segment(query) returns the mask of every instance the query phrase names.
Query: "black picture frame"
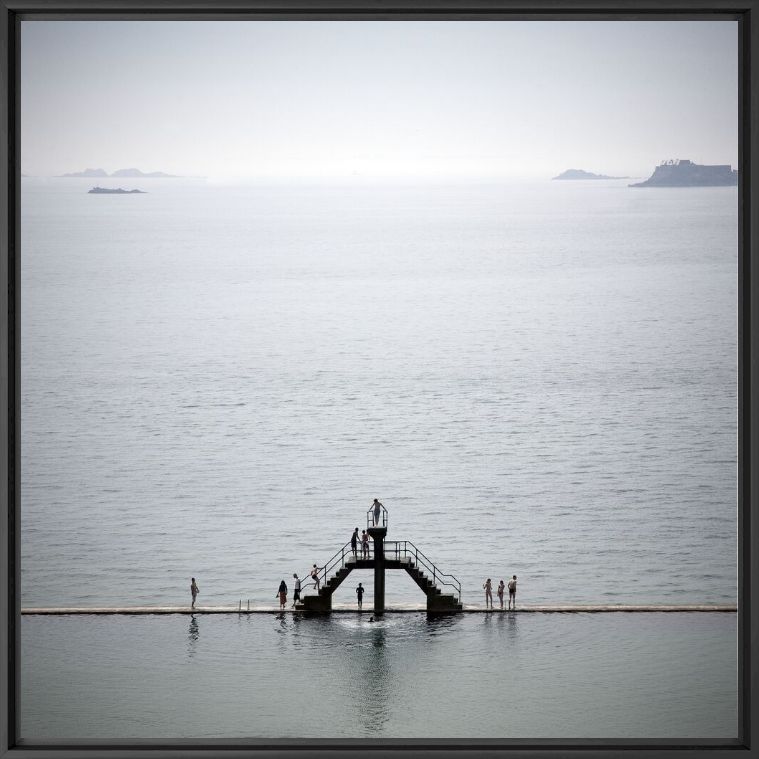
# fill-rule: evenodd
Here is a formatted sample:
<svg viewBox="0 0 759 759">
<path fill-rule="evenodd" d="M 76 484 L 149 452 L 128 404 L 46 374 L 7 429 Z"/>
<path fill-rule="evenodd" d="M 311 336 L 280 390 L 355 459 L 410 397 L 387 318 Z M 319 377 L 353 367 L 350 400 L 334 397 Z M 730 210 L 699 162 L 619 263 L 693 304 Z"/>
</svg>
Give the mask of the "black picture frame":
<svg viewBox="0 0 759 759">
<path fill-rule="evenodd" d="M 759 726 L 758 667 L 751 646 L 759 648 L 759 540 L 756 513 L 759 472 L 759 304 L 759 278 L 759 203 L 751 191 L 759 182 L 759 0 L 0 0 L 0 293 L 2 321 L 0 332 L 0 476 L 5 485 L 0 496 L 0 651 L 0 757 L 120 759 L 124 757 L 206 757 L 310 758 L 369 754 L 373 757 L 508 757 L 512 759 L 554 759 L 565 756 L 600 759 L 646 759 L 661 755 L 676 759 L 703 757 L 725 759 L 740 754 L 759 757 L 759 745 L 751 725 Z M 739 25 L 739 173 L 738 332 L 738 736 L 734 741 L 622 740 L 396 740 L 323 739 L 197 742 L 188 740 L 177 744 L 83 744 L 77 747 L 18 743 L 18 717 L 20 622 L 20 336 L 19 313 L 20 275 L 20 115 L 19 59 L 20 21 L 25 18 L 66 19 L 285 19 L 392 19 L 637 20 L 736 19 Z"/>
</svg>

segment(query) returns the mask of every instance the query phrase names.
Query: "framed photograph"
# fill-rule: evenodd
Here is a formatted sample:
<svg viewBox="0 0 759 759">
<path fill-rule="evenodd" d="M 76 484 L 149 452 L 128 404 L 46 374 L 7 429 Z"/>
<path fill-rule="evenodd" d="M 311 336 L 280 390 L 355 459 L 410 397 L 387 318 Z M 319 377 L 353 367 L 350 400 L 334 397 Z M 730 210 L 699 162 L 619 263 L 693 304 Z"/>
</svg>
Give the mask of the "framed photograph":
<svg viewBox="0 0 759 759">
<path fill-rule="evenodd" d="M 0 605 L 3 689 L 0 756 L 322 757 L 368 751 L 374 756 L 677 757 L 755 755 L 752 640 L 756 637 L 755 405 L 757 204 L 757 2 L 522 2 L 226 0 L 223 4 L 124 0 L 0 0 L 1 146 L 2 423 L 4 430 Z"/>
</svg>

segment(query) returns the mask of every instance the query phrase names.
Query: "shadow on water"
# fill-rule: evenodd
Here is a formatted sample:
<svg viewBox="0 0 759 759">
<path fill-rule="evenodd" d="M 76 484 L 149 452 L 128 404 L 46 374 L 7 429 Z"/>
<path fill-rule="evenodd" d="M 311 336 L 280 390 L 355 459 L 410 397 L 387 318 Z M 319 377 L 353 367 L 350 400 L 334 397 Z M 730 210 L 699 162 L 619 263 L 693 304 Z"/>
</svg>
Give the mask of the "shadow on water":
<svg viewBox="0 0 759 759">
<path fill-rule="evenodd" d="M 194 656 L 196 652 L 197 642 L 199 639 L 199 625 L 196 615 L 192 614 L 190 620 L 188 635 L 188 642 L 187 651 L 190 658 Z"/>
</svg>

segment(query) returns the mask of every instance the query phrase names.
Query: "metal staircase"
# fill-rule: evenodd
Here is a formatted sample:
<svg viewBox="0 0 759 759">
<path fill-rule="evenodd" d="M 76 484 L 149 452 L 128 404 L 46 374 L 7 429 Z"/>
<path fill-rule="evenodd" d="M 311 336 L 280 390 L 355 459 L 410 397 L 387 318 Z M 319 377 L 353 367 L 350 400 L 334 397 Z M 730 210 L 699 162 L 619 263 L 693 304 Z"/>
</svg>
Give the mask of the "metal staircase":
<svg viewBox="0 0 759 759">
<path fill-rule="evenodd" d="M 384 569 L 404 569 L 427 597 L 427 610 L 431 612 L 462 611 L 460 583 L 453 575 L 442 573 L 434 563 L 410 541 L 384 541 Z M 310 572 L 302 579 L 303 595 L 300 602 L 296 604 L 295 609 L 303 611 L 326 612 L 331 610 L 331 597 L 353 569 L 374 569 L 375 561 L 373 547 L 363 554 L 360 545 L 355 556 L 348 542 L 332 556 L 324 566 L 318 568 L 317 576 L 319 580 L 318 591 L 306 594 L 307 585 L 315 591 L 317 584 L 309 580 Z"/>
</svg>

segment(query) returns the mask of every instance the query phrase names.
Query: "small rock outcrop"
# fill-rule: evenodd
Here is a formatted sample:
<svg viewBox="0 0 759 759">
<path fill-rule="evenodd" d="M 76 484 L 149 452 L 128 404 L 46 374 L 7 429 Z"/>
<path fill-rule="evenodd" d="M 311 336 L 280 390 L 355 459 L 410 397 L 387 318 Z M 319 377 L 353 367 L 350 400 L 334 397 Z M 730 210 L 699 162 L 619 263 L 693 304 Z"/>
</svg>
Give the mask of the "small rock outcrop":
<svg viewBox="0 0 759 759">
<path fill-rule="evenodd" d="M 110 188 L 94 187 L 88 191 L 88 194 L 144 194 L 146 192 L 138 189 L 126 190 L 122 188 Z"/>
<path fill-rule="evenodd" d="M 581 169 L 569 169 L 552 178 L 554 180 L 599 180 L 620 179 L 624 179 L 629 177 L 618 177 L 592 173 Z"/>
</svg>

